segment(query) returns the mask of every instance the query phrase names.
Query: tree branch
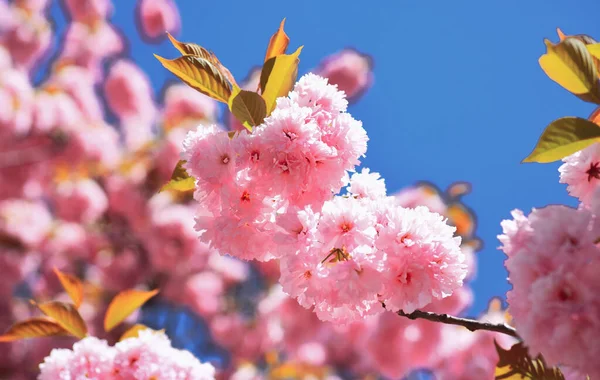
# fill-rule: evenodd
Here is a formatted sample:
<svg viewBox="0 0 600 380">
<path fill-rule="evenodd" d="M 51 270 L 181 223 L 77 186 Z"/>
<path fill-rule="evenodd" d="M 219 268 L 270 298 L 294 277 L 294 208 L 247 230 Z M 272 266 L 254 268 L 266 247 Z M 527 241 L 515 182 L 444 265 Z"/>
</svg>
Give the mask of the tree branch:
<svg viewBox="0 0 600 380">
<path fill-rule="evenodd" d="M 439 314 L 417 310 L 411 313 L 406 313 L 401 310 L 396 313 L 411 320 L 422 319 L 446 324 L 462 326 L 471 331 L 484 330 L 502 333 L 516 338 L 521 339 L 514 328 L 505 324 L 496 324 L 469 319 L 451 316 L 447 314 Z"/>
</svg>

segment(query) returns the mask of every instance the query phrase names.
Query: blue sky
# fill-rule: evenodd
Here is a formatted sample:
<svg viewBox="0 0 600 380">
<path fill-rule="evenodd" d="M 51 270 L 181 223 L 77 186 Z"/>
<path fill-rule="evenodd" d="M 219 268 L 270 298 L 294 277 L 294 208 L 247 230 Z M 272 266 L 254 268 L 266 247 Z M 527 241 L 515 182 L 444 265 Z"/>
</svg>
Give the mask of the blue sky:
<svg viewBox="0 0 600 380">
<path fill-rule="evenodd" d="M 567 34 L 585 33 L 600 38 L 600 2 L 596 0 L 561 1 L 557 0 L 465 0 L 449 1 L 403 0 L 379 2 L 325 0 L 285 1 L 214 1 L 178 0 L 184 26 L 178 39 L 195 42 L 212 50 L 240 81 L 253 66 L 260 64 L 269 38 L 283 17 L 287 17 L 286 30 L 291 39 L 291 49 L 304 44 L 299 71 L 304 73 L 315 67 L 323 57 L 349 46 L 374 56 L 375 85 L 349 112 L 362 121 L 371 139 L 364 165 L 384 175 L 390 193 L 424 179 L 444 188 L 456 180 L 472 182 L 473 192 L 463 200 L 477 212 L 479 233 L 486 247 L 478 253 L 479 273 L 473 284 L 477 298 L 470 313 L 475 314 L 484 309 L 491 295 L 504 295 L 509 288 L 496 236 L 501 231 L 499 223 L 515 208 L 527 210 L 549 204 L 577 204 L 558 181 L 558 164 L 519 164 L 531 150 L 545 126 L 556 118 L 567 116 L 587 117 L 593 108 L 560 88 L 544 75 L 536 60 L 544 53 L 543 37 L 557 42 L 555 30 L 559 26 Z M 133 14 L 134 1 L 119 0 L 113 20 L 130 40 L 128 55 L 148 73 L 157 94 L 171 75 L 153 58 L 152 53 L 175 58 L 176 52 L 167 41 L 154 46 L 143 42 L 136 31 Z M 54 4 L 52 14 L 58 16 L 58 7 Z"/>
</svg>

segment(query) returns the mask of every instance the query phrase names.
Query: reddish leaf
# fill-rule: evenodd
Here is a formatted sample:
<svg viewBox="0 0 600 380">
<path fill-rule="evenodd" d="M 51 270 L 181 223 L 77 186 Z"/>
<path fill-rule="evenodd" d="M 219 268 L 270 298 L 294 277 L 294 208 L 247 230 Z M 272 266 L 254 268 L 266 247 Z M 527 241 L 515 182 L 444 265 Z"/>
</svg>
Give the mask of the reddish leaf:
<svg viewBox="0 0 600 380">
<path fill-rule="evenodd" d="M 285 18 L 281 22 L 278 30 L 271 36 L 264 60 L 266 63 L 269 59 L 278 55 L 285 54 L 288 45 L 290 40 L 284 30 Z"/>
</svg>

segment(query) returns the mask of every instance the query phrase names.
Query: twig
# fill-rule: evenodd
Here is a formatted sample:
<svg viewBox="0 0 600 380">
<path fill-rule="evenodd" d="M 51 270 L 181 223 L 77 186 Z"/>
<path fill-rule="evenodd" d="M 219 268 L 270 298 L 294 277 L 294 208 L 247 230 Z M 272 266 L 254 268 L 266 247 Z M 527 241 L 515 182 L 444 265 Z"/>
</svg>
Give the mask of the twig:
<svg viewBox="0 0 600 380">
<path fill-rule="evenodd" d="M 505 324 L 496 324 L 469 319 L 451 316 L 447 314 L 439 314 L 417 310 L 411 313 L 406 313 L 401 310 L 396 313 L 411 320 L 422 319 L 446 324 L 462 326 L 471 331 L 484 330 L 502 333 L 516 338 L 521 339 L 514 328 Z"/>
</svg>

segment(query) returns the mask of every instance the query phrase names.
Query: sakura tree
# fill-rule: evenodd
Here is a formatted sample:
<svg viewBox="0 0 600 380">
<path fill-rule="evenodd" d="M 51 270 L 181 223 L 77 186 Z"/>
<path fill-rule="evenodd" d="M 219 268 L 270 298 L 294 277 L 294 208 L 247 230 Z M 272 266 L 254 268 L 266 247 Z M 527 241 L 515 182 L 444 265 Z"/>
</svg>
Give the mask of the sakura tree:
<svg viewBox="0 0 600 380">
<path fill-rule="evenodd" d="M 180 55 L 173 59 L 156 56 L 162 65 L 185 83 L 170 84 L 158 100 L 146 75 L 136 63 L 120 54 L 127 43 L 109 19 L 115 5 L 107 0 L 62 2 L 69 21 L 47 78 L 35 86 L 31 80 L 55 38 L 44 0 L 0 1 L 0 203 L 1 319 L 0 377 L 14 379 L 288 379 L 405 378 L 427 369 L 436 379 L 599 379 L 600 294 L 599 207 L 600 160 L 598 111 L 587 119 L 570 117 L 551 122 L 526 162 L 562 161 L 560 180 L 581 203 L 577 209 L 557 205 L 533 210 L 528 216 L 515 209 L 499 237 L 513 289 L 507 293 L 508 311 L 497 298 L 477 320 L 463 317 L 473 298 L 470 281 L 476 274 L 478 241 L 473 212 L 461 201 L 471 187 L 459 181 L 444 191 L 424 182 L 389 195 L 381 174 L 359 165 L 368 148 L 368 127 L 352 116 L 350 107 L 373 85 L 372 58 L 349 48 L 325 58 L 313 72 L 297 75 L 302 46 L 289 54 L 284 19 L 270 40 L 260 65 L 239 83 L 221 61 L 205 47 L 176 39 L 181 23 L 176 3 L 169 0 L 138 1 L 134 17 L 146 43 L 169 40 Z M 584 100 L 600 105 L 600 45 L 587 35 L 566 36 L 559 31 L 560 43 L 549 43 L 539 63 L 550 78 Z M 219 106 L 227 110 L 224 118 L 218 117 Z"/>
</svg>

